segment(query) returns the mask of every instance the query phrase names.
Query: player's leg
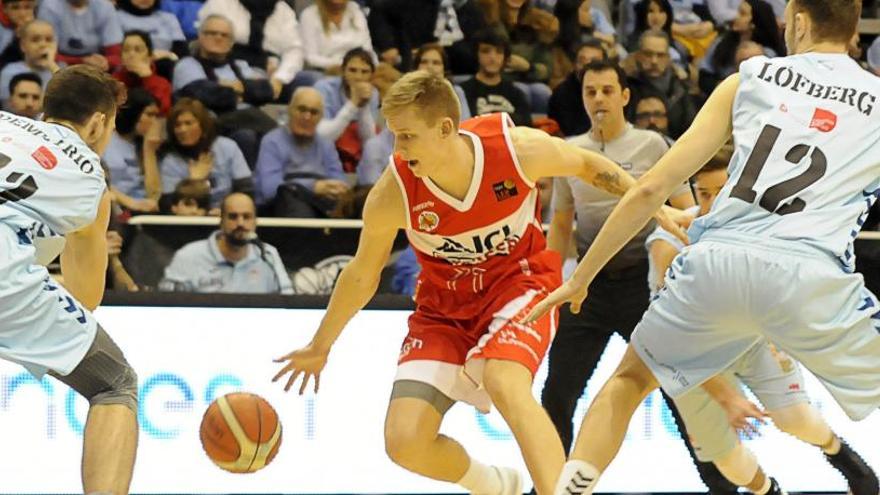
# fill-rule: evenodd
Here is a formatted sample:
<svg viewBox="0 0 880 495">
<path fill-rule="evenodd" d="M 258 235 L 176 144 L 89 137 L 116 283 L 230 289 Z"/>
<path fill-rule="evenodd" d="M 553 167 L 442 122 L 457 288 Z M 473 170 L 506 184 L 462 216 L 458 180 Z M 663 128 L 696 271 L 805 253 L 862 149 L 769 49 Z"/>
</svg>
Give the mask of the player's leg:
<svg viewBox="0 0 880 495">
<path fill-rule="evenodd" d="M 744 265 L 738 260 L 732 260 L 725 246 L 714 246 L 698 243 L 677 257 L 672 264 L 666 287 L 653 302 L 636 329 L 622 362 L 594 401 L 581 427 L 575 447 L 557 485 L 557 493 L 564 493 L 570 487 L 581 493 L 591 493 L 599 474 L 605 469 L 619 450 L 632 415 L 644 398 L 661 383 L 666 391 L 674 397 L 685 393 L 726 368 L 748 350 L 760 337 L 755 333 L 732 328 L 729 323 L 739 318 L 750 318 L 751 309 L 741 302 L 741 288 L 749 285 L 748 274 L 738 268 Z"/>
<path fill-rule="evenodd" d="M 82 465 L 82 478 L 85 494 L 95 493 L 119 495 L 127 494 L 131 480 L 136 453 L 138 432 L 137 415 L 137 376 L 125 359 L 121 351 L 99 325 L 93 345 L 73 371 L 63 376 L 50 372 L 55 377 L 89 400 L 90 406 L 85 426 Z"/>
<path fill-rule="evenodd" d="M 732 482 L 747 489 L 757 495 L 781 495 L 785 494 L 774 479 L 769 477 L 759 465 L 757 459 L 752 452 L 737 440 L 735 447 L 714 461 L 719 470 Z"/>
<path fill-rule="evenodd" d="M 554 486 L 565 459 L 563 447 L 556 430 L 547 413 L 532 395 L 533 372 L 520 362 L 499 359 L 488 359 L 483 370 L 483 384 L 493 403 L 507 422 L 521 450 L 538 494 L 551 494 Z"/>
<path fill-rule="evenodd" d="M 792 435 L 805 442 L 820 448 L 831 465 L 835 467 L 847 480 L 852 495 L 874 495 L 880 493 L 880 484 L 874 471 L 857 452 L 835 434 L 816 408 L 807 402 L 803 402 L 776 409 L 768 409 L 768 413 L 772 418 L 776 426 L 781 430 Z"/>
<path fill-rule="evenodd" d="M 411 380 L 397 380 L 394 385 L 385 423 L 385 445 L 387 454 L 397 464 L 413 472 L 433 479 L 456 483 L 473 493 L 500 494 L 512 494 L 517 488 L 511 485 L 519 484 L 519 478 L 507 470 L 485 465 L 471 458 L 462 446 L 452 438 L 438 433 L 443 417 L 455 402 L 430 384 Z"/>
<path fill-rule="evenodd" d="M 714 463 L 701 460 L 697 454 L 693 441 L 687 430 L 686 425 L 681 413 L 673 399 L 664 391 L 660 389 L 664 400 L 672 415 L 684 443 L 701 479 L 709 490 L 710 495 L 735 495 L 738 491 L 738 486 L 732 482 L 725 476 L 720 471 Z"/>
<path fill-rule="evenodd" d="M 797 363 L 785 353 L 768 344 L 758 346 L 743 359 L 738 367 L 737 374 L 760 399 L 777 428 L 805 442 L 822 449 L 829 463 L 840 471 L 846 479 L 853 495 L 875 495 L 880 491 L 876 474 L 854 450 L 837 436 L 816 408 L 811 405 L 805 390 L 803 376 Z"/>
<path fill-rule="evenodd" d="M 28 237 L 15 235 L 0 222 L 0 253 L 7 258 L 0 260 L 0 289 L 0 319 L 3 323 L 0 333 L 0 357 L 23 365 L 38 378 L 49 372 L 90 400 L 90 410 L 85 431 L 82 472 L 85 493 L 101 492 L 121 495 L 127 493 L 134 462 L 137 433 L 137 378 L 120 351 L 99 327 L 93 315 L 83 309 L 71 295 L 51 278 L 46 269 L 34 264 L 35 249 Z"/>
<path fill-rule="evenodd" d="M 575 445 L 556 485 L 555 494 L 562 495 L 573 493 L 590 494 L 597 483 L 599 476 L 607 467 L 620 449 L 633 414 L 645 397 L 659 386 L 651 372 L 630 345 L 618 367 L 594 399 L 581 424 Z"/>
<path fill-rule="evenodd" d="M 581 314 L 576 315 L 571 313 L 567 305 L 560 309 L 560 313 L 558 330 L 548 353 L 548 373 L 541 395 L 541 402 L 554 425 L 560 437 L 565 453 L 570 450 L 574 435 L 573 428 L 573 418 L 577 404 L 584 392 L 587 383 L 594 371 L 611 337 L 611 332 L 605 328 L 600 328 L 590 323 L 594 319 L 591 315 L 597 311 L 591 304 L 590 295 L 584 303 Z"/>
<path fill-rule="evenodd" d="M 511 469 L 487 466 L 471 458 L 459 443 L 438 432 L 444 415 L 456 401 L 466 401 L 485 411 L 491 406 L 488 396 L 465 377 L 463 368 L 468 352 L 474 345 L 478 336 L 461 331 L 462 322 L 451 321 L 433 313 L 418 310 L 409 317 L 409 333 L 403 344 L 385 424 L 385 438 L 386 452 L 395 463 L 411 471 L 434 479 L 456 483 L 472 492 L 490 494 L 512 494 L 521 483 L 519 472 Z"/>
<path fill-rule="evenodd" d="M 696 388 L 675 398 L 675 404 L 682 417 L 696 454 L 700 461 L 706 463 L 713 463 L 724 477 L 732 483 L 759 494 L 773 493 L 778 486 L 762 469 L 753 453 L 742 445 L 735 430 L 728 425 L 726 414 L 722 407 L 700 388 Z M 741 385 L 730 370 L 723 375 L 737 388 Z"/>
</svg>

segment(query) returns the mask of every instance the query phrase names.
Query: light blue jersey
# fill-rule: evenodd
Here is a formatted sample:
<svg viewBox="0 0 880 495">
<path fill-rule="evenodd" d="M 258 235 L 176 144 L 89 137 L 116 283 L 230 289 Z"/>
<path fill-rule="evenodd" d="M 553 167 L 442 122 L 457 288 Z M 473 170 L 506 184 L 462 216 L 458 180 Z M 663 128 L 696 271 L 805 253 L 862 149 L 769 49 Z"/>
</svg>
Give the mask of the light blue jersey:
<svg viewBox="0 0 880 495">
<path fill-rule="evenodd" d="M 880 193 L 880 101 L 880 79 L 864 70 L 846 54 L 809 53 L 781 58 L 753 57 L 740 66 L 740 82 L 733 108 L 733 132 L 735 151 L 728 170 L 730 178 L 715 201 L 711 212 L 695 221 L 689 232 L 692 242 L 715 230 L 743 234 L 748 237 L 795 242 L 821 251 L 839 259 L 850 272 L 854 262 L 852 244 L 867 215 L 867 211 Z"/>
<path fill-rule="evenodd" d="M 60 125 L 41 122 L 0 111 L 0 222 L 27 230 L 31 238 L 65 234 L 91 224 L 97 215 L 98 205 L 106 187 L 104 174 L 98 157 L 73 130 Z"/>
<path fill-rule="evenodd" d="M 731 113 L 735 151 L 728 168 L 729 180 L 715 200 L 710 212 L 694 221 L 689 233 L 693 242 L 674 258 L 661 289 L 632 335 L 631 346 L 669 394 L 679 399 L 707 380 L 740 361 L 757 345 L 767 340 L 809 369 L 825 386 L 852 420 L 864 419 L 880 406 L 880 302 L 864 286 L 862 275 L 852 273 L 852 243 L 878 193 L 880 168 L 880 113 L 877 109 L 880 80 L 864 71 L 845 54 L 810 53 L 781 58 L 756 57 L 740 65 L 740 82 Z"/>
<path fill-rule="evenodd" d="M 36 121 L 0 111 L 0 358 L 21 364 L 38 377 L 50 369 L 64 376 L 76 367 L 90 347 L 96 333 L 97 323 L 92 314 L 76 301 L 75 297 L 52 279 L 44 265 L 58 254 L 63 246 L 63 235 L 91 224 L 96 217 L 100 201 L 106 187 L 104 174 L 98 157 L 72 129 L 59 125 Z"/>
</svg>

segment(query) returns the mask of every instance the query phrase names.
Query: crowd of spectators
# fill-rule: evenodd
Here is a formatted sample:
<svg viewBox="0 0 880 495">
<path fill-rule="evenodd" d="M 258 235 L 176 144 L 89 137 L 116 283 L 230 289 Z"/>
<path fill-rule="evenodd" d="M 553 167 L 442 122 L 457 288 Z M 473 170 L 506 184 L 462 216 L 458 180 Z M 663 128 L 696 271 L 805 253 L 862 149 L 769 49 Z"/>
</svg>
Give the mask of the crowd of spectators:
<svg viewBox="0 0 880 495">
<path fill-rule="evenodd" d="M 53 73 L 66 65 L 85 63 L 109 71 L 129 88 L 128 103 L 117 114 L 117 133 L 104 156 L 120 218 L 146 213 L 218 215 L 228 194 L 241 193 L 252 197 L 260 216 L 357 219 L 366 194 L 388 163 L 394 143 L 380 113 L 382 92 L 405 71 L 423 69 L 448 78 L 459 96 L 463 118 L 500 111 L 509 113 L 517 125 L 532 125 L 568 138 L 585 135 L 593 126 L 584 104 L 581 73 L 588 63 L 607 60 L 622 67 L 629 96 L 624 115 L 634 126 L 659 133 L 669 145 L 685 131 L 712 89 L 749 57 L 785 55 L 781 0 L 118 0 L 3 0 L 0 12 L 0 98 L 5 110 L 32 117 L 39 116 L 43 88 Z M 880 74 L 880 38 L 868 33 L 853 39 L 851 54 L 866 69 Z"/>
</svg>

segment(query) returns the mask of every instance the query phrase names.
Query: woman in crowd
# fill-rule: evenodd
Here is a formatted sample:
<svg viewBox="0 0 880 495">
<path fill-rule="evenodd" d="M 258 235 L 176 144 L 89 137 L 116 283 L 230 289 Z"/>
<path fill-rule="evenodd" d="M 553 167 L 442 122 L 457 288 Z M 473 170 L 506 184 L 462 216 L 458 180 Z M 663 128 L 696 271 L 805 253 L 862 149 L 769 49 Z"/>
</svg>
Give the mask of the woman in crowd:
<svg viewBox="0 0 880 495">
<path fill-rule="evenodd" d="M 210 184 L 212 209 L 217 209 L 223 197 L 232 192 L 242 192 L 253 195 L 252 176 L 244 157 L 235 142 L 216 133 L 214 119 L 206 108 L 199 101 L 188 98 L 181 98 L 172 108 L 166 123 L 168 137 L 164 154 L 160 164 L 163 199 L 169 198 L 181 180 L 190 179 L 206 181 Z"/>
<path fill-rule="evenodd" d="M 378 92 L 371 82 L 375 68 L 372 53 L 360 48 L 355 48 L 346 53 L 343 60 L 341 76 L 324 78 L 316 83 L 315 87 L 321 94 L 324 105 L 324 116 L 317 128 L 318 135 L 335 143 L 346 172 L 354 172 L 361 159 L 364 144 L 378 133 L 377 124 L 379 117 L 379 97 Z"/>
<path fill-rule="evenodd" d="M 626 47 L 631 53 L 638 50 L 639 38 L 641 34 L 649 30 L 659 30 L 665 32 L 672 42 L 669 50 L 670 60 L 684 71 L 688 69 L 688 50 L 678 42 L 674 40 L 672 31 L 673 19 L 673 10 L 668 0 L 643 0 L 635 5 L 634 9 L 635 21 L 635 30 L 628 38 Z"/>
<path fill-rule="evenodd" d="M 129 211 L 146 213 L 158 211 L 158 201 L 161 191 L 161 183 L 157 160 L 157 151 L 161 143 L 161 125 L 158 119 L 159 109 L 156 99 L 148 92 L 140 87 L 129 91 L 126 102 L 118 111 L 116 117 L 116 129 L 102 158 L 108 169 L 111 182 L 111 191 L 117 203 Z"/>
<path fill-rule="evenodd" d="M 754 42 L 762 46 L 764 50 L 764 54 L 770 57 L 785 55 L 785 49 L 774 13 L 770 5 L 762 0 L 743 0 L 739 7 L 737 16 L 732 22 L 730 30 L 718 38 L 709 49 L 700 66 L 699 77 L 700 90 L 705 94 L 710 94 L 720 81 L 739 70 L 735 63 L 737 50 L 740 45 L 746 42 Z"/>
<path fill-rule="evenodd" d="M 160 10 L 159 0 L 116 0 L 117 14 L 119 21 L 124 32 L 138 30 L 147 33 L 154 51 L 152 55 L 156 60 L 167 59 L 172 62 L 189 54 L 188 47 L 180 22 L 174 14 Z"/>
<path fill-rule="evenodd" d="M 158 104 L 160 113 L 165 116 L 170 109 L 172 89 L 170 81 L 157 73 L 157 69 L 153 59 L 153 46 L 150 35 L 143 31 L 136 30 L 127 32 L 123 40 L 121 58 L 121 65 L 113 75 L 118 80 L 122 82 L 131 90 L 135 88 L 143 88 L 153 96 Z"/>
<path fill-rule="evenodd" d="M 331 75 L 338 75 L 341 71 L 343 57 L 350 49 L 359 48 L 372 52 L 372 44 L 366 18 L 357 3 L 349 0 L 315 0 L 315 3 L 302 11 L 300 21 L 305 57 L 305 63 L 308 68 L 316 69 Z"/>
<path fill-rule="evenodd" d="M 447 71 L 448 61 L 444 48 L 438 44 L 430 43 L 421 46 L 417 51 L 414 58 L 414 66 L 419 70 L 424 70 L 438 76 L 447 77 Z M 461 109 L 461 120 L 469 119 L 472 115 L 464 93 L 459 85 L 452 83 L 453 87 L 460 103 Z"/>
</svg>

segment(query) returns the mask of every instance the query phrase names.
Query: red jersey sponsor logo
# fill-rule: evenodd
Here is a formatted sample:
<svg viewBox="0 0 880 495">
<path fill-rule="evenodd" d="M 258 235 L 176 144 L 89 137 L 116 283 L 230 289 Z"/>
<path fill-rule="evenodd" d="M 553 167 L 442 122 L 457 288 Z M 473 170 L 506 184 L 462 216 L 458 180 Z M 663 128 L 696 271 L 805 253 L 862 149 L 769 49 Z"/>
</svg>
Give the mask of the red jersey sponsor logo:
<svg viewBox="0 0 880 495">
<path fill-rule="evenodd" d="M 799 391 L 800 389 L 800 385 L 797 383 L 793 383 L 788 386 L 788 390 L 791 391 Z"/>
<path fill-rule="evenodd" d="M 822 132 L 829 132 L 836 127 L 837 120 L 837 116 L 830 111 L 819 108 L 816 108 L 810 123 L 809 127 L 817 129 Z"/>
<path fill-rule="evenodd" d="M 492 187 L 497 201 L 502 201 L 518 195 L 515 183 L 512 179 L 507 179 L 503 181 L 493 184 Z"/>
<path fill-rule="evenodd" d="M 419 214 L 418 220 L 418 224 L 419 230 L 426 232 L 431 232 L 436 229 L 439 224 L 439 216 L 435 212 L 429 211 L 424 211 Z"/>
<path fill-rule="evenodd" d="M 38 149 L 31 154 L 32 158 L 43 168 L 47 170 L 53 170 L 57 165 L 57 159 L 53 153 L 49 149 L 44 146 L 40 146 Z"/>
</svg>

